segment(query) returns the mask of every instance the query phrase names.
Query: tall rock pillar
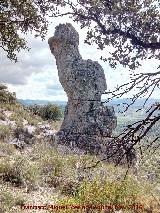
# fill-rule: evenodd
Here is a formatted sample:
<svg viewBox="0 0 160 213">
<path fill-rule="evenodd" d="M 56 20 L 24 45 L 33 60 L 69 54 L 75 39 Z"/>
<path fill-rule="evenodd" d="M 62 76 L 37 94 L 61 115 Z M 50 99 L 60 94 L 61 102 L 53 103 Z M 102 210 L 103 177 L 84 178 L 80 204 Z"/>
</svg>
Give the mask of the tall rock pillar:
<svg viewBox="0 0 160 213">
<path fill-rule="evenodd" d="M 60 130 L 57 135 L 58 139 L 58 143 L 64 144 L 69 146 L 76 147 L 83 149 L 90 153 L 99 154 L 106 153 L 108 141 L 112 134 L 113 128 L 114 130 L 117 124 L 117 119 L 115 115 L 113 107 L 108 107 L 103 105 L 101 101 L 101 95 L 106 91 L 107 87 L 104 71 L 101 65 L 97 61 L 87 60 L 82 59 L 82 57 L 79 52 L 79 34 L 71 24 L 67 23 L 65 24 L 61 24 L 57 26 L 53 37 L 51 37 L 48 41 L 50 49 L 56 60 L 56 63 L 58 70 L 59 79 L 66 93 L 68 98 L 68 102 L 65 111 L 64 120 Z"/>
</svg>

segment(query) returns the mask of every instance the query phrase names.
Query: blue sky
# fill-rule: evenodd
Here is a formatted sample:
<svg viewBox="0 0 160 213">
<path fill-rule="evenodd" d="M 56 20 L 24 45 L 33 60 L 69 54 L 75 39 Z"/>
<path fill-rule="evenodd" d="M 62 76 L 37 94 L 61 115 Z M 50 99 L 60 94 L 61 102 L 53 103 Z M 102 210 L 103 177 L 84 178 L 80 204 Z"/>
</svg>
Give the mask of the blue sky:
<svg viewBox="0 0 160 213">
<path fill-rule="evenodd" d="M 96 45 L 91 46 L 84 44 L 84 40 L 86 35 L 87 29 L 80 29 L 79 25 L 66 18 L 57 18 L 54 22 L 50 24 L 49 28 L 48 33 L 45 40 L 43 42 L 40 38 L 36 38 L 31 34 L 27 35 L 26 38 L 28 42 L 28 46 L 32 49 L 29 51 L 21 51 L 18 55 L 18 63 L 15 63 L 8 60 L 5 53 L 1 49 L 0 56 L 1 61 L 0 72 L 0 82 L 6 84 L 11 92 L 16 92 L 17 98 L 27 99 L 31 99 L 36 100 L 36 99 L 49 100 L 59 100 L 63 101 L 68 99 L 59 81 L 58 76 L 58 72 L 56 67 L 56 63 L 54 57 L 51 53 L 48 44 L 48 38 L 54 35 L 55 26 L 61 23 L 69 22 L 73 24 L 76 29 L 79 33 L 80 37 L 80 53 L 84 59 L 91 59 L 99 62 L 103 66 L 107 82 L 108 90 L 112 90 L 116 86 L 128 81 L 129 81 L 129 74 L 128 69 L 118 66 L 115 70 L 109 67 L 107 63 L 100 60 L 100 56 L 108 54 L 110 50 L 109 48 L 102 52 L 98 50 Z M 151 61 L 143 61 L 143 66 L 139 69 L 144 72 L 150 72 L 156 70 L 158 63 L 153 60 Z M 153 95 L 154 98 L 160 98 L 159 91 L 156 91 Z"/>
</svg>

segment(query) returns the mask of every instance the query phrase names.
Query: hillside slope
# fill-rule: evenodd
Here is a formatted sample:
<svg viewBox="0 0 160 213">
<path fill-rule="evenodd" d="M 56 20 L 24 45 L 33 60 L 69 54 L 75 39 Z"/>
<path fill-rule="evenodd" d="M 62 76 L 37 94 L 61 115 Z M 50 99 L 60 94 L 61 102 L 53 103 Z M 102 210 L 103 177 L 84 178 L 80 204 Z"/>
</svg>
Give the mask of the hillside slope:
<svg viewBox="0 0 160 213">
<path fill-rule="evenodd" d="M 160 200 L 160 172 L 158 166 L 158 155 L 150 156 L 144 155 L 137 163 L 136 167 L 130 169 L 102 162 L 95 166 L 98 158 L 92 155 L 85 155 L 77 149 L 73 151 L 64 146 L 57 146 L 55 138 L 56 127 L 56 123 L 49 123 L 32 114 L 20 104 L 16 100 L 15 96 L 7 92 L 6 88 L 1 89 L 0 104 L 0 197 L 0 213 L 21 213 L 25 211 L 24 209 L 30 208 L 29 212 L 42 212 L 43 207 L 43 212 L 54 212 L 58 209 L 57 212 L 64 212 L 68 213 L 77 212 L 115 212 L 120 209 L 128 213 L 135 212 L 158 213 Z"/>
</svg>

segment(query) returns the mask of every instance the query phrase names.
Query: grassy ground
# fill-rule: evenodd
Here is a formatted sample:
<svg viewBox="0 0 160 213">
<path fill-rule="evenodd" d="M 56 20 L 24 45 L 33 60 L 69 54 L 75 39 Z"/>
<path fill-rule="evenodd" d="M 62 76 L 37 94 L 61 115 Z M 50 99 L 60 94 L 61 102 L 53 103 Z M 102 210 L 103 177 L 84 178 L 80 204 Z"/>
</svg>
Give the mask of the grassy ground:
<svg viewBox="0 0 160 213">
<path fill-rule="evenodd" d="M 1 152 L 0 157 L 0 183 L 1 189 L 0 198 L 1 204 L 0 211 L 1 213 L 6 212 L 24 212 L 25 210 L 20 209 L 20 205 L 51 205 L 51 204 L 60 206 L 65 205 L 83 205 L 90 204 L 98 206 L 101 204 L 107 204 L 113 206 L 119 205 L 120 204 L 128 207 L 134 204 L 142 204 L 145 208 L 136 210 L 127 209 L 123 212 L 159 212 L 159 203 L 158 199 L 160 195 L 156 189 L 158 183 L 152 184 L 144 178 L 145 170 L 141 168 L 141 170 L 138 176 L 133 174 L 134 170 L 128 172 L 127 177 L 126 174 L 127 168 L 121 167 L 114 167 L 114 165 L 103 163 L 99 164 L 96 168 L 85 170 L 84 167 L 94 164 L 97 160 L 95 156 L 70 154 L 64 154 L 57 150 L 50 144 L 46 142 L 40 142 L 20 152 L 10 145 L 0 140 L 0 148 Z M 59 210 L 59 212 L 89 212 L 86 209 L 67 209 Z M 99 212 L 99 209 L 93 209 L 90 212 Z M 30 210 L 30 212 L 40 212 L 40 210 Z M 53 212 L 51 210 L 43 210 L 43 212 Z"/>
<path fill-rule="evenodd" d="M 84 168 L 95 164 L 98 160 L 96 156 L 78 154 L 67 154 L 61 149 L 54 144 L 54 137 L 52 140 L 42 139 L 36 140 L 24 149 L 17 150 L 14 145 L 8 143 L 8 138 L 12 137 L 13 131 L 11 125 L 8 126 L 3 123 L 6 119 L 6 112 L 10 121 L 16 122 L 16 127 L 23 127 L 24 119 L 29 125 L 33 126 L 40 122 L 44 123 L 40 118 L 32 115 L 18 103 L 11 104 L 5 103 L 1 103 L 1 112 L 0 118 L 1 122 L 0 131 L 0 213 L 12 213 L 33 212 L 56 212 L 52 205 L 57 207 L 57 212 L 62 212 L 71 213 L 82 212 L 86 213 L 93 212 L 115 212 L 121 209 L 121 212 L 132 213 L 144 212 L 145 213 L 160 213 L 160 181 L 159 154 L 158 150 L 152 155 L 146 152 L 143 156 L 139 153 L 139 158 L 136 167 L 130 169 L 120 166 L 116 166 L 102 162 L 95 167 L 88 169 Z M 30 210 L 21 209 L 20 206 L 28 208 L 27 205 L 34 206 L 44 206 L 43 210 L 30 209 Z M 50 124 L 53 128 L 58 130 L 60 126 L 61 122 L 51 122 Z M 102 209 L 103 205 L 107 205 L 106 210 Z M 49 209 L 44 209 L 46 205 Z"/>
</svg>

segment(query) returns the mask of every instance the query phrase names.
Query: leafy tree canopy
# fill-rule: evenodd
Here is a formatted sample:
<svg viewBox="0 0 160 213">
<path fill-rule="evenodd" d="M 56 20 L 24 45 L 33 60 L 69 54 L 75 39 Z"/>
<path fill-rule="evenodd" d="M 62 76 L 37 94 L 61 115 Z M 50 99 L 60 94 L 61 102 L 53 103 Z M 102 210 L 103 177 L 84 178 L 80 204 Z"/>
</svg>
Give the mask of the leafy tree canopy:
<svg viewBox="0 0 160 213">
<path fill-rule="evenodd" d="M 56 6 L 56 1 L 28 0 L 0 0 L 0 46 L 3 50 L 7 52 L 7 57 L 12 60 L 17 61 L 17 57 L 16 54 L 18 52 L 22 49 L 29 49 L 26 44 L 26 42 L 22 35 L 22 34 L 26 34 L 34 31 L 35 35 L 35 37 L 40 36 L 41 36 L 43 40 L 47 32 L 48 22 L 46 18 L 47 13 L 52 10 L 54 11 Z"/>
<path fill-rule="evenodd" d="M 54 16 L 71 15 L 74 21 L 81 23 L 81 27 L 89 27 L 86 42 L 90 44 L 95 42 L 101 50 L 109 46 L 115 47 L 108 58 L 103 58 L 103 60 L 108 60 L 111 66 L 114 68 L 119 61 L 124 66 L 129 66 L 130 69 L 134 69 L 140 65 L 141 60 L 154 58 L 159 60 L 160 38 L 159 32 L 160 26 L 160 17 L 159 8 L 160 4 L 159 0 L 79 0 L 50 0 L 46 1 L 38 0 L 0 0 L 0 31 L 1 35 L 0 40 L 0 47 L 7 51 L 9 59 L 16 60 L 16 51 L 27 48 L 25 40 L 21 36 L 21 32 L 24 33 L 35 31 L 35 36 L 40 36 L 44 38 L 47 31 L 48 24 L 47 17 L 50 16 Z M 62 12 L 65 6 L 69 10 L 65 13 Z"/>
<path fill-rule="evenodd" d="M 160 57 L 159 51 L 160 47 L 160 29 L 160 19 L 159 6 L 160 2 L 156 0 L 109 0 L 79 0 L 77 5 L 72 3 L 68 1 L 68 3 L 72 9 L 72 12 L 74 20 L 80 22 L 82 27 L 89 27 L 89 28 L 86 40 L 87 43 L 96 43 L 100 49 L 109 48 L 108 46 L 113 47 L 113 51 L 111 52 L 111 56 L 107 59 L 112 67 L 115 67 L 119 61 L 123 66 L 129 66 L 130 69 L 134 69 L 140 65 L 140 61 L 144 59 L 150 59 L 152 58 L 159 59 Z M 90 26 L 93 22 L 94 27 Z"/>
</svg>

